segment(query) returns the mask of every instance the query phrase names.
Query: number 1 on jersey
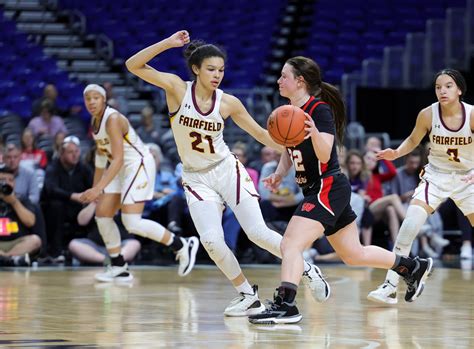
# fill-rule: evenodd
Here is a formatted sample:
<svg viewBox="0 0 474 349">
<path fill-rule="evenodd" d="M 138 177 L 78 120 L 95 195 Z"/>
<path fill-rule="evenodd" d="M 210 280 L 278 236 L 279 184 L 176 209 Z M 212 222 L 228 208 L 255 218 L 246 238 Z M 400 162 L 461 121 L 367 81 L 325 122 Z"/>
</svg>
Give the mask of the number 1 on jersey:
<svg viewBox="0 0 474 349">
<path fill-rule="evenodd" d="M 213 144 L 211 135 L 207 135 L 203 137 L 200 133 L 194 131 L 189 134 L 191 138 L 194 138 L 194 141 L 190 144 L 192 145 L 192 149 L 202 153 L 206 151 L 202 148 L 198 146 L 203 142 L 203 138 L 208 141 L 209 147 L 209 152 L 214 155 L 215 151 Z"/>
</svg>

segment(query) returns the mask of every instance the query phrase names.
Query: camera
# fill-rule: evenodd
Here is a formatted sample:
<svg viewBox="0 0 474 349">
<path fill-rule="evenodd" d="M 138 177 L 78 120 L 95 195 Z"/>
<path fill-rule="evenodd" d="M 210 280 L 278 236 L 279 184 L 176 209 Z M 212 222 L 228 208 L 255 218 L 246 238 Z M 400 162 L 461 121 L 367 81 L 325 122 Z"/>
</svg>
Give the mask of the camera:
<svg viewBox="0 0 474 349">
<path fill-rule="evenodd" d="M 13 187 L 7 183 L 3 181 L 0 181 L 0 193 L 4 195 L 11 195 L 13 191 Z"/>
</svg>

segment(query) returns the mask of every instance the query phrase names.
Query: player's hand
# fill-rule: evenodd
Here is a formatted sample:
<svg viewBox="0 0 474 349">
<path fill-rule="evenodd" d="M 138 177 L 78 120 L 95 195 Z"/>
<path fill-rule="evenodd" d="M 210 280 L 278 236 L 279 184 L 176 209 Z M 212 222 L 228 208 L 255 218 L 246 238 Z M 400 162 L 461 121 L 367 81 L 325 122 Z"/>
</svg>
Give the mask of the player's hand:
<svg viewBox="0 0 474 349">
<path fill-rule="evenodd" d="M 469 174 L 461 178 L 461 180 L 469 184 L 474 184 L 474 173 L 470 173 L 472 174 Z"/>
<path fill-rule="evenodd" d="M 101 194 L 103 192 L 98 188 L 94 187 L 87 190 L 80 195 L 80 201 L 83 203 L 88 203 L 96 201 Z"/>
<path fill-rule="evenodd" d="M 181 47 L 190 42 L 190 38 L 189 34 L 186 30 L 182 30 L 175 33 L 168 38 L 168 40 L 169 44 L 173 47 Z"/>
<path fill-rule="evenodd" d="M 397 150 L 394 150 L 390 148 L 386 148 L 388 149 L 381 150 L 377 152 L 376 151 L 376 156 L 377 160 L 381 160 L 383 159 L 392 161 L 398 158 L 399 157 L 398 152 Z"/>
<path fill-rule="evenodd" d="M 263 179 L 262 180 L 264 184 L 265 188 L 266 188 L 273 192 L 276 192 L 282 180 L 282 176 L 279 174 L 274 173 L 269 176 Z"/>
<path fill-rule="evenodd" d="M 306 135 L 304 139 L 308 139 L 309 138 L 313 135 L 317 133 L 318 130 L 317 129 L 315 125 L 314 121 L 311 116 L 307 113 L 305 113 L 306 118 L 305 122 L 306 128 L 305 126 Z"/>
</svg>

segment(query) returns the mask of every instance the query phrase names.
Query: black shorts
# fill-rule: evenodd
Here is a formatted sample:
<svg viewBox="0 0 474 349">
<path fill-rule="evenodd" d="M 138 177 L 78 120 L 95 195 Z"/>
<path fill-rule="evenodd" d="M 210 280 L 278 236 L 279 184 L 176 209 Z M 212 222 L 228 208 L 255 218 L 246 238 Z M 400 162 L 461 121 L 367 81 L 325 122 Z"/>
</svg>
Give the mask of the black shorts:
<svg viewBox="0 0 474 349">
<path fill-rule="evenodd" d="M 318 186 L 315 185 L 309 189 L 304 191 L 304 198 L 295 211 L 294 215 L 303 217 L 318 221 L 325 227 L 324 235 L 330 236 L 354 221 L 356 219 L 356 215 L 353 211 L 350 205 L 351 187 L 347 178 L 343 173 L 339 173 L 332 176 L 327 177 L 323 179 L 323 184 Z"/>
</svg>

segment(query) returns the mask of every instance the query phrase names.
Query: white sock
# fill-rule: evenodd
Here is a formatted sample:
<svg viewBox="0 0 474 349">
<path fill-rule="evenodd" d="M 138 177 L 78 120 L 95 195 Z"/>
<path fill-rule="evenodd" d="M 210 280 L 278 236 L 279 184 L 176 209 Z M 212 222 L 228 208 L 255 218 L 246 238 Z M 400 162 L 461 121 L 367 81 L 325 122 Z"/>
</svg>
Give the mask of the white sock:
<svg viewBox="0 0 474 349">
<path fill-rule="evenodd" d="M 253 296 L 254 292 L 252 288 L 247 279 L 240 285 L 235 287 L 239 293 L 252 294 Z"/>
</svg>

